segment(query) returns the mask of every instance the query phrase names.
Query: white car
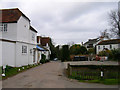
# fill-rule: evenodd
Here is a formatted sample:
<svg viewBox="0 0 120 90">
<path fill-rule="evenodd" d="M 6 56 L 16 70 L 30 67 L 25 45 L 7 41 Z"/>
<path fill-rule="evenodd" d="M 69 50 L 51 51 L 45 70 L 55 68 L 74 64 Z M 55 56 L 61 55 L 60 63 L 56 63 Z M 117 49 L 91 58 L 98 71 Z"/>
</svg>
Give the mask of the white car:
<svg viewBox="0 0 120 90">
<path fill-rule="evenodd" d="M 54 58 L 54 61 L 57 61 L 58 59 L 59 58 Z"/>
</svg>

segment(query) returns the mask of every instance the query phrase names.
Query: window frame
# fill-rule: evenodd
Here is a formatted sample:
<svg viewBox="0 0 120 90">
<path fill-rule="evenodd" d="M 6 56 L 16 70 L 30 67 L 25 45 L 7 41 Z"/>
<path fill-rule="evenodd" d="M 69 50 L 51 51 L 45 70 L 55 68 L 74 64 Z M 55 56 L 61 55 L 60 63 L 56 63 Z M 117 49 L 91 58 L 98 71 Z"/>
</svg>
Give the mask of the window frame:
<svg viewBox="0 0 120 90">
<path fill-rule="evenodd" d="M 3 32 L 7 32 L 8 30 L 8 24 L 6 23 L 0 23 L 0 31 Z"/>
<path fill-rule="evenodd" d="M 22 54 L 27 54 L 27 46 L 26 45 L 22 45 Z"/>
<path fill-rule="evenodd" d="M 110 49 L 112 49 L 112 45 L 110 45 Z"/>
</svg>

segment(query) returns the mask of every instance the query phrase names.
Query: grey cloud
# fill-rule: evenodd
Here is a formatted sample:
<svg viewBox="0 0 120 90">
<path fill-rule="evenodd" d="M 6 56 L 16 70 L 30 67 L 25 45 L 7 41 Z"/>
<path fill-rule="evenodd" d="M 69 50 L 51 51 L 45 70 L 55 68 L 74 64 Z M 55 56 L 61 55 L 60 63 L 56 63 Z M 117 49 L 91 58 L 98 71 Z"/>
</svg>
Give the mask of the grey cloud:
<svg viewBox="0 0 120 90">
<path fill-rule="evenodd" d="M 68 42 L 73 41 L 76 43 L 84 42 L 88 40 L 86 39 L 93 38 L 94 38 L 98 36 L 100 31 L 106 29 L 108 25 L 107 22 L 108 17 L 107 14 L 111 9 L 117 8 L 117 3 L 109 2 L 84 2 L 86 3 L 80 2 L 70 2 L 50 3 L 42 3 L 38 1 L 39 2 L 26 2 L 6 3 L 6 5 L 4 5 L 4 8 L 16 7 L 20 8 L 21 11 L 27 16 L 31 19 L 31 23 L 38 31 L 39 32 L 38 35 L 42 35 L 49 36 L 54 40 L 56 44 L 64 44 Z"/>
</svg>

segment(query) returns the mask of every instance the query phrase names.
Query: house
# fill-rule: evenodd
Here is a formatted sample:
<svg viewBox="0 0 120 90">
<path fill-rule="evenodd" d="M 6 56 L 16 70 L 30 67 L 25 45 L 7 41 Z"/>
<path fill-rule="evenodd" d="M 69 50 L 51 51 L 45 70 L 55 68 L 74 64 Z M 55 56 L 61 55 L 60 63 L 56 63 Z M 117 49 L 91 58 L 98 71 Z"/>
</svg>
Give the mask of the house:
<svg viewBox="0 0 120 90">
<path fill-rule="evenodd" d="M 98 52 L 105 50 L 109 50 L 118 49 L 119 48 L 120 40 L 120 39 L 113 39 L 109 40 L 104 40 L 98 43 L 96 47 L 96 51 L 98 55 L 100 53 Z"/>
<path fill-rule="evenodd" d="M 37 36 L 37 45 L 45 50 L 40 52 L 40 53 L 45 55 L 46 56 L 46 60 L 47 58 L 49 61 L 51 52 L 49 44 L 50 42 L 50 38 L 49 37 L 45 37 Z"/>
<path fill-rule="evenodd" d="M 88 41 L 83 44 L 83 47 L 84 45 L 87 49 L 88 50 L 92 48 L 95 48 L 96 50 L 96 45 L 100 42 L 104 40 L 108 40 L 108 38 L 106 37 L 100 36 L 100 37 L 93 39 L 89 39 Z"/>
<path fill-rule="evenodd" d="M 0 17 L 0 51 L 0 61 L 2 61 L 1 66 L 5 66 L 8 65 L 14 67 L 18 67 L 30 64 L 34 64 L 38 62 L 37 55 L 36 44 L 37 46 L 37 31 L 32 27 L 30 23 L 30 19 L 17 8 L 13 8 L 15 9 L 1 9 L 0 11 L 0 15 L 3 17 Z"/>
<path fill-rule="evenodd" d="M 88 50 L 91 48 L 95 48 L 96 44 L 101 41 L 99 40 L 101 39 L 97 38 L 95 39 L 89 39 L 86 43 L 85 41 L 84 45 L 87 49 Z"/>
</svg>

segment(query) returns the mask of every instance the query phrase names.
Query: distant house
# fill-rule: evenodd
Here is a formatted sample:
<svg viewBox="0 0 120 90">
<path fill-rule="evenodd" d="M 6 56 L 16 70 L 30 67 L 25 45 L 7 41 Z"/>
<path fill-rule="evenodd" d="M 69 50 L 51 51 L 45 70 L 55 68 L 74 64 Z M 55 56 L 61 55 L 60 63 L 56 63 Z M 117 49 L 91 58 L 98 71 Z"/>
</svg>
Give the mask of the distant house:
<svg viewBox="0 0 120 90">
<path fill-rule="evenodd" d="M 108 38 L 100 36 L 100 37 L 94 39 L 90 39 L 86 42 L 83 44 L 87 49 L 88 50 L 92 48 L 95 48 L 96 50 L 96 45 L 100 42 L 104 40 L 108 40 Z"/>
<path fill-rule="evenodd" d="M 84 45 L 87 49 L 88 51 L 90 48 L 94 48 L 101 40 L 98 38 L 94 39 L 89 39 L 86 43 L 85 41 Z"/>
<path fill-rule="evenodd" d="M 105 50 L 109 50 L 118 49 L 118 47 L 119 49 L 120 39 L 113 39 L 111 40 L 106 40 L 102 41 L 97 44 L 96 49 L 97 54 L 101 51 Z"/>
<path fill-rule="evenodd" d="M 1 65 L 0 66 L 4 66 L 9 65 L 9 66 L 18 67 L 30 64 L 34 64 L 38 62 L 37 59 L 37 53 L 36 49 L 37 41 L 37 31 L 32 27 L 30 23 L 30 19 L 26 16 L 17 8 L 13 9 L 4 9 L 0 10 L 0 16 L 3 16 L 1 17 L 0 18 L 0 50 L 1 48 L 0 55 L 0 61 L 2 61 Z"/>
<path fill-rule="evenodd" d="M 51 53 L 49 44 L 50 42 L 50 38 L 49 37 L 45 37 L 37 36 L 37 44 L 38 46 L 43 48 L 45 50 L 40 52 L 38 52 L 45 55 L 47 57 L 45 58 L 49 60 L 50 59 L 50 55 Z"/>
</svg>

